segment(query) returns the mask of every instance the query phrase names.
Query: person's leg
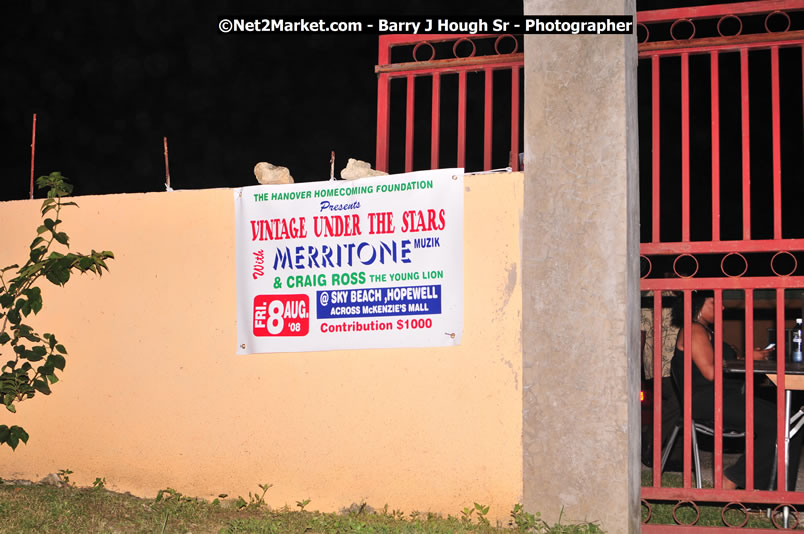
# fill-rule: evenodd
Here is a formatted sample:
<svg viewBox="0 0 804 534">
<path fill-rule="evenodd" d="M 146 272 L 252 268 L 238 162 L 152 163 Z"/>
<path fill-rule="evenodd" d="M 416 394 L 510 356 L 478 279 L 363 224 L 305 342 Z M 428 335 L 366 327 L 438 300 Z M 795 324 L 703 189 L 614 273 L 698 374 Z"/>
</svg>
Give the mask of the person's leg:
<svg viewBox="0 0 804 534">
<path fill-rule="evenodd" d="M 672 432 L 676 424 L 681 420 L 682 414 L 681 405 L 679 401 L 678 396 L 675 391 L 671 377 L 662 377 L 662 443 L 666 444 L 667 440 Z"/>
<path fill-rule="evenodd" d="M 754 398 L 754 488 L 764 490 L 769 486 L 776 448 L 776 406 L 762 399 Z M 727 395 L 724 391 L 724 426 L 726 430 L 745 431 L 745 396 L 729 391 Z M 744 453 L 735 464 L 724 470 L 724 475 L 739 487 L 745 487 L 746 475 L 746 458 Z"/>
</svg>

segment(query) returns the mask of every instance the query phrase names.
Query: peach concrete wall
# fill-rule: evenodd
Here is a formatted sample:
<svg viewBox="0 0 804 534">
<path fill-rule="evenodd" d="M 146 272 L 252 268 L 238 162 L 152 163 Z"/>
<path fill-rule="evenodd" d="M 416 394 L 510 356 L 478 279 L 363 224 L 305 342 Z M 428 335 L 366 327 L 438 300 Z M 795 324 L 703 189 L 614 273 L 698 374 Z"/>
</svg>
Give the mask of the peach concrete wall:
<svg viewBox="0 0 804 534">
<path fill-rule="evenodd" d="M 274 507 L 311 497 L 311 509 L 330 511 L 363 500 L 373 506 L 456 514 L 474 501 L 492 505 L 490 516 L 504 519 L 513 504 L 522 500 L 522 388 L 520 222 L 523 200 L 523 175 L 518 173 L 465 177 L 465 301 L 463 345 L 455 348 L 366 350 L 236 356 L 235 321 L 234 208 L 230 189 L 77 197 L 81 209 L 67 208 L 62 216 L 74 250 L 109 249 L 117 255 L 107 276 L 78 276 L 61 289 L 44 282 L 44 307 L 33 324 L 56 335 L 69 351 L 68 364 L 52 395 L 20 403 L 17 415 L 1 412 L 0 423 L 24 425 L 32 439 L 15 451 L 0 447 L 0 478 L 36 479 L 68 467 L 78 485 L 88 485 L 100 475 L 111 489 L 151 497 L 167 485 L 187 494 L 211 499 L 221 493 L 246 496 L 261 483 L 273 483 L 265 499 Z M 40 201 L 0 202 L 0 267 L 23 259 L 38 223 Z"/>
</svg>

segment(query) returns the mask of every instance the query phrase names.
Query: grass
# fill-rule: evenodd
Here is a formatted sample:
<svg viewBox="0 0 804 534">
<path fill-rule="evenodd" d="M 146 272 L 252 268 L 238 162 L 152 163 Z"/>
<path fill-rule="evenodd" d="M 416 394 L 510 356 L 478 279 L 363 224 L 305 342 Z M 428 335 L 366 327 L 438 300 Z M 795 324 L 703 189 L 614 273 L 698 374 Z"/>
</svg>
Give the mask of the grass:
<svg viewBox="0 0 804 534">
<path fill-rule="evenodd" d="M 727 503 L 703 503 L 695 501 L 700 511 L 700 517 L 694 525 L 699 526 L 725 526 L 721 514 L 722 507 Z M 652 510 L 651 517 L 648 524 L 676 524 L 672 512 L 677 502 L 651 502 Z M 748 521 L 744 527 L 748 528 L 761 528 L 772 529 L 776 528 L 759 505 L 748 513 Z M 677 510 L 676 515 L 682 524 L 690 524 L 695 520 L 696 512 L 690 505 L 683 505 Z M 682 475 L 678 473 L 662 473 L 662 487 L 682 487 Z M 745 520 L 745 515 L 741 508 L 730 507 L 726 512 L 726 518 L 731 525 L 739 525 Z M 643 468 L 642 473 L 642 486 L 648 486 L 652 485 L 652 471 Z M 647 508 L 643 504 L 642 509 L 642 520 L 646 519 L 648 512 Z M 777 523 L 782 524 L 781 517 L 777 517 Z M 705 487 L 713 487 L 709 483 L 704 483 Z M 791 526 L 794 521 L 791 517 Z"/>
<path fill-rule="evenodd" d="M 0 534 L 46 533 L 77 534 L 111 533 L 202 534 L 208 533 L 227 534 L 251 533 L 288 534 L 380 533 L 385 534 L 503 534 L 520 533 L 543 534 L 598 534 L 603 532 L 595 523 L 547 525 L 538 515 L 525 512 L 519 504 L 513 508 L 509 525 L 490 525 L 485 517 L 489 507 L 478 504 L 465 509 L 456 516 L 443 517 L 436 514 L 383 509 L 375 511 L 365 504 L 354 505 L 338 514 L 306 511 L 309 500 L 297 502 L 298 510 L 283 509 L 272 510 L 259 498 L 207 502 L 203 500 L 186 497 L 171 489 L 161 491 L 156 499 L 144 499 L 108 491 L 100 483 L 91 488 L 61 487 L 38 485 L 0 485 Z"/>
</svg>

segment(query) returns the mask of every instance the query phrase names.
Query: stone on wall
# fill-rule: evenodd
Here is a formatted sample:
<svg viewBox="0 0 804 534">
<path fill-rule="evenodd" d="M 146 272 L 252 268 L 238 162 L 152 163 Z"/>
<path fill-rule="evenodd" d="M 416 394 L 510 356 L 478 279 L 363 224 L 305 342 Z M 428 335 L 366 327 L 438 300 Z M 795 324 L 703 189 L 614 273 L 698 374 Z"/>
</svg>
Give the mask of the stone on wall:
<svg viewBox="0 0 804 534">
<path fill-rule="evenodd" d="M 387 175 L 389 173 L 372 169 L 370 163 L 352 158 L 349 158 L 346 167 L 341 172 L 341 178 L 347 180 L 353 180 L 367 177 Z"/>
<path fill-rule="evenodd" d="M 266 162 L 260 162 L 255 166 L 254 171 L 256 178 L 259 183 L 264 185 L 273 184 L 289 184 L 294 183 L 294 180 L 290 173 L 288 168 L 271 164 Z"/>
</svg>

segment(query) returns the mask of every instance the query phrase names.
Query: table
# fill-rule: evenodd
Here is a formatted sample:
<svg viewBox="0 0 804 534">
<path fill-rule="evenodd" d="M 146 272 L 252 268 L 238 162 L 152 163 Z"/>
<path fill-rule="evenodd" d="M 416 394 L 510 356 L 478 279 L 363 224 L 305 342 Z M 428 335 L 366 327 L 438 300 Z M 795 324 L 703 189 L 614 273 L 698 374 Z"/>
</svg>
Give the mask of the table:
<svg viewBox="0 0 804 534">
<path fill-rule="evenodd" d="M 785 362 L 785 476 L 785 490 L 789 489 L 789 475 L 788 471 L 789 459 L 789 447 L 791 418 L 790 410 L 792 390 L 804 390 L 804 363 Z M 777 362 L 773 360 L 754 360 L 754 373 L 765 374 L 775 385 L 777 382 Z M 731 360 L 723 362 L 723 371 L 731 373 L 745 373 L 745 360 Z M 784 508 L 784 527 L 788 528 L 788 509 Z"/>
</svg>

